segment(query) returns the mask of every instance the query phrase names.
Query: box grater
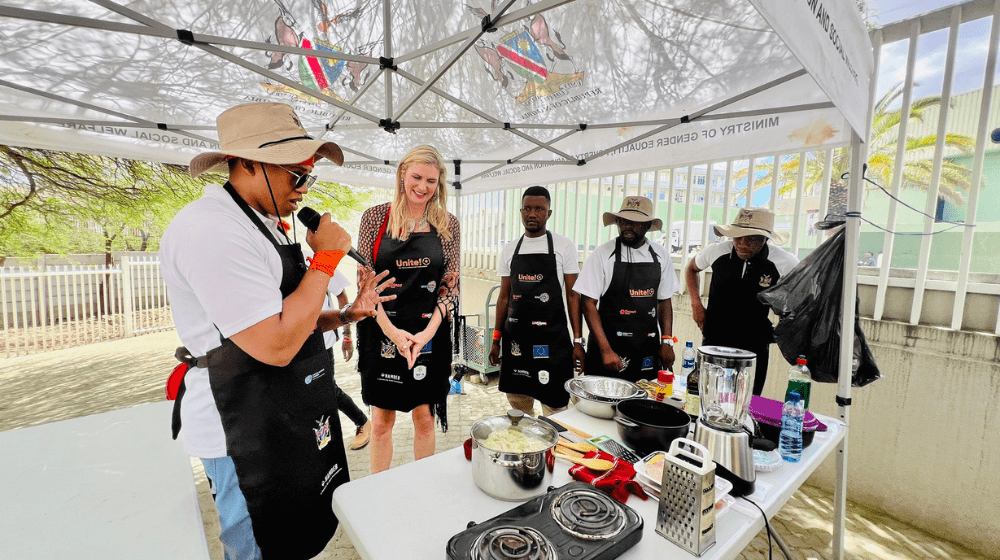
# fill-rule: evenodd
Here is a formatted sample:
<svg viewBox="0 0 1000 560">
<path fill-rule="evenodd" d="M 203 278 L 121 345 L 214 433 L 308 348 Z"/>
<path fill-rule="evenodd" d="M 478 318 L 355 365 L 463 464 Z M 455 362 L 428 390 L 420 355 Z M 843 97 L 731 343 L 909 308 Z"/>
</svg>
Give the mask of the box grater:
<svg viewBox="0 0 1000 560">
<path fill-rule="evenodd" d="M 715 466 L 710 453 L 704 446 L 683 437 L 673 440 L 669 452 L 664 456 L 662 482 L 655 530 L 659 534 L 688 552 L 700 556 L 716 542 L 715 489 Z"/>
</svg>

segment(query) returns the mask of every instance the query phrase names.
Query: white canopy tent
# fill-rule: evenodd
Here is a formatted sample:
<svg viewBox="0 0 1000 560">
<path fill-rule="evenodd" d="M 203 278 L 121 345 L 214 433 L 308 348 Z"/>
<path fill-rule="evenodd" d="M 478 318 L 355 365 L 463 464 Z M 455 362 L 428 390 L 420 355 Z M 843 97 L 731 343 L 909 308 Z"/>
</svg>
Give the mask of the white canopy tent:
<svg viewBox="0 0 1000 560">
<path fill-rule="evenodd" d="M 0 0 L 0 143 L 186 164 L 193 155 L 216 147 L 215 117 L 227 107 L 250 101 L 280 101 L 294 105 L 307 131 L 340 143 L 348 159 L 342 169 L 325 163 L 316 169 L 321 178 L 355 184 L 392 186 L 395 163 L 416 144 L 433 143 L 461 178 L 461 192 L 475 192 L 781 152 L 808 151 L 852 144 L 855 163 L 848 208 L 859 209 L 861 142 L 867 135 L 873 54 L 865 27 L 852 0 L 574 0 L 137 0 L 119 3 L 108 0 Z M 843 556 L 846 476 L 846 437 L 838 461 L 834 551 Z M 846 258 L 843 325 L 854 323 L 855 263 Z M 852 335 L 844 337 L 839 397 L 849 402 Z M 857 252 L 857 219 L 849 223 L 847 255 Z"/>
</svg>

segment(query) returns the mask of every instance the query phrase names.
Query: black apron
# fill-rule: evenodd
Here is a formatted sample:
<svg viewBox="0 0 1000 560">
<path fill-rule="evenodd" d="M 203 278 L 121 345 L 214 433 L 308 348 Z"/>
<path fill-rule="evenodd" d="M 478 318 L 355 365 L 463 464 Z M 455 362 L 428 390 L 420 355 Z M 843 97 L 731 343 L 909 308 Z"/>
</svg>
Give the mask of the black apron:
<svg viewBox="0 0 1000 560">
<path fill-rule="evenodd" d="M 510 299 L 502 339 L 503 349 L 499 390 L 506 393 L 523 394 L 539 400 L 550 408 L 561 408 L 567 406 L 568 394 L 564 387 L 565 382 L 573 376 L 572 352 L 573 348 L 567 327 L 567 320 L 551 232 L 546 232 L 549 253 L 519 255 L 524 236 L 518 242 L 510 263 Z"/>
<path fill-rule="evenodd" d="M 210 384 L 224 427 L 228 454 L 233 459 L 240 487 L 246 499 L 256 541 L 264 558 L 305 559 L 318 555 L 331 539 L 339 523 L 332 510 L 332 495 L 335 488 L 350 479 L 336 404 L 331 355 L 326 350 L 321 330 L 316 328 L 286 367 L 270 366 L 254 359 L 227 338 L 207 355 Z M 307 270 L 299 244 L 282 245 L 277 243 L 260 219 L 227 182 L 225 188 L 263 234 L 274 244 L 282 263 L 281 295 L 285 298 L 296 289 Z"/>
<path fill-rule="evenodd" d="M 452 351 L 449 323 L 446 315 L 431 341 L 423 348 L 412 369 L 393 343 L 382 331 L 373 316 L 358 323 L 359 367 L 362 383 L 362 399 L 367 404 L 381 409 L 408 412 L 423 404 L 435 405 L 444 402 L 450 388 L 449 380 Z M 427 325 L 437 304 L 438 291 L 445 273 L 445 263 L 441 240 L 433 227 L 431 232 L 411 233 L 405 241 L 393 239 L 387 232 L 383 235 L 374 264 L 375 271 L 389 270 L 388 277 L 397 279 L 381 295 L 398 295 L 397 299 L 382 304 L 384 310 L 393 325 L 412 334 L 422 331 Z"/>
<path fill-rule="evenodd" d="M 653 248 L 649 247 L 653 262 L 632 264 L 621 260 L 622 243 L 617 239 L 614 254 L 615 261 L 612 278 L 608 288 L 599 300 L 598 310 L 604 332 L 611 349 L 623 359 L 628 361 L 627 368 L 622 372 L 604 369 L 599 346 L 596 342 L 589 345 L 586 357 L 585 373 L 620 378 L 635 382 L 641 379 L 655 379 L 660 365 L 659 352 L 660 343 L 657 313 L 657 292 L 660 281 L 661 271 L 657 255 Z"/>
</svg>

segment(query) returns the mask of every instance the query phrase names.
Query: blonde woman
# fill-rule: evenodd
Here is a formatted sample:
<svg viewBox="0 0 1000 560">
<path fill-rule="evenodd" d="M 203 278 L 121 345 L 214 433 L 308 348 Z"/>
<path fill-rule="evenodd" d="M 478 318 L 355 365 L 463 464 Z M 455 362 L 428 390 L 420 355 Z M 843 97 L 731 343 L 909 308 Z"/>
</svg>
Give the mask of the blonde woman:
<svg viewBox="0 0 1000 560">
<path fill-rule="evenodd" d="M 414 426 L 414 455 L 417 460 L 435 453 L 434 415 L 439 417 L 443 430 L 447 429 L 446 404 L 451 366 L 450 312 L 457 307 L 459 263 L 459 221 L 446 210 L 447 172 L 441 156 L 432 146 L 417 146 L 404 157 L 397 169 L 394 201 L 370 208 L 363 214 L 358 240 L 359 251 L 377 271 L 389 270 L 396 280 L 382 295 L 396 295 L 397 299 L 378 308 L 376 317 L 364 320 L 358 325 L 359 362 L 363 401 L 372 407 L 371 473 L 389 469 L 393 454 L 392 432 L 397 412 L 411 412 Z"/>
</svg>

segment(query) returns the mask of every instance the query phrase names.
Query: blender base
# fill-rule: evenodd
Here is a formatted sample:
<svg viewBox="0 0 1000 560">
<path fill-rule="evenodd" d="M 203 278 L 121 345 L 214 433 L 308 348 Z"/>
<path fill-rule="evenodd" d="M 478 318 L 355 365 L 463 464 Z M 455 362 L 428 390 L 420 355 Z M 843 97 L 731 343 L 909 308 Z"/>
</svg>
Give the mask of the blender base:
<svg viewBox="0 0 1000 560">
<path fill-rule="evenodd" d="M 694 436 L 695 441 L 707 448 L 711 453 L 714 461 L 719 468 L 717 474 L 733 483 L 733 489 L 730 494 L 735 497 L 740 497 L 754 493 L 756 480 L 753 459 L 750 434 L 743 430 L 736 432 L 723 430 L 706 424 L 703 420 L 699 419 L 696 424 Z"/>
</svg>

